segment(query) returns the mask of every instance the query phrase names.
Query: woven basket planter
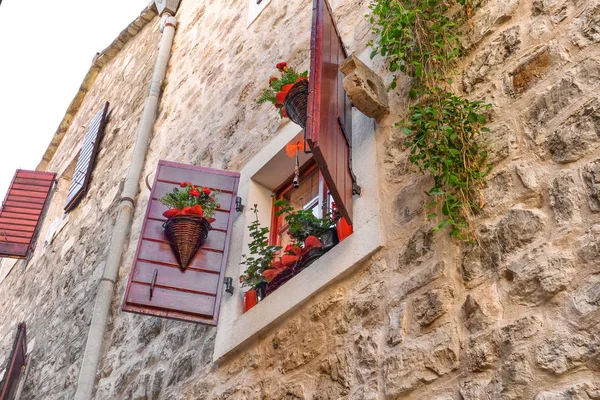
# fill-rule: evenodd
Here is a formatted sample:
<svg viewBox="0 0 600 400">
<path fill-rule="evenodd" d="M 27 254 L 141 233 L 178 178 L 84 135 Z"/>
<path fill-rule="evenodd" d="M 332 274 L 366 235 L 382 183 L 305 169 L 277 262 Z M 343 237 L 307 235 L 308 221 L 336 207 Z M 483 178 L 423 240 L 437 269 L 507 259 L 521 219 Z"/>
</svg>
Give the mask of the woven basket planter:
<svg viewBox="0 0 600 400">
<path fill-rule="evenodd" d="M 181 267 L 185 269 L 196 254 L 198 250 L 206 240 L 211 227 L 209 223 L 205 218 L 193 215 L 181 215 L 170 218 L 163 225 L 166 236 Z"/>
<path fill-rule="evenodd" d="M 303 128 L 306 128 L 308 95 L 308 81 L 304 80 L 295 83 L 286 96 L 284 103 L 285 110 L 289 118 L 294 122 Z"/>
</svg>

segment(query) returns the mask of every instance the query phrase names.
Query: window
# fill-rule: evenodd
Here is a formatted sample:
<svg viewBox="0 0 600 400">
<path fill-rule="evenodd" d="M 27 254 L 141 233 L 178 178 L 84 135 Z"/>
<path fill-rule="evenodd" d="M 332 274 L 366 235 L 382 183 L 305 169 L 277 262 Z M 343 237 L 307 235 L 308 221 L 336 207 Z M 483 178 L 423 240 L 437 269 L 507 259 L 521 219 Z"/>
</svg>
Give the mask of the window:
<svg viewBox="0 0 600 400">
<path fill-rule="evenodd" d="M 2 377 L 0 377 L 0 400 L 12 400 L 16 398 L 22 376 L 24 371 L 24 367 L 27 363 L 27 353 L 28 355 L 27 343 L 26 324 L 24 323 L 19 324 L 12 351 Z"/>
<path fill-rule="evenodd" d="M 55 184 L 55 174 L 47 172 L 17 170 L 7 193 L 0 212 L 0 257 L 27 259 L 33 251 L 42 220 L 49 203 L 50 195 Z"/>
</svg>

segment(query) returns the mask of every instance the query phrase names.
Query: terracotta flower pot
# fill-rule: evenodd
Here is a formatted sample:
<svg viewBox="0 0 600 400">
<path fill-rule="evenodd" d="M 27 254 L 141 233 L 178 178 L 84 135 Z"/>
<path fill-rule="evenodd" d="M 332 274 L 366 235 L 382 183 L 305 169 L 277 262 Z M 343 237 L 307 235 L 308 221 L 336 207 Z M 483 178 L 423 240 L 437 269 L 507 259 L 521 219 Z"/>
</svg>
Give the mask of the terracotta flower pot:
<svg viewBox="0 0 600 400">
<path fill-rule="evenodd" d="M 284 106 L 288 117 L 294 122 L 303 128 L 306 128 L 308 95 L 308 80 L 300 80 L 294 84 L 285 97 Z"/>
<path fill-rule="evenodd" d="M 348 224 L 347 223 L 346 221 L 343 217 L 337 221 L 336 226 L 336 227 L 338 238 L 340 242 L 352 234 L 353 230 L 353 226 Z"/>
<path fill-rule="evenodd" d="M 258 301 L 257 293 L 255 289 L 251 289 L 244 293 L 244 312 L 246 312 L 256 305 Z"/>
<path fill-rule="evenodd" d="M 180 215 L 171 218 L 166 221 L 163 226 L 165 231 L 166 236 L 179 263 L 181 268 L 185 269 L 196 254 L 199 249 L 206 240 L 208 235 L 208 232 L 211 228 L 210 224 L 205 218 L 194 215 Z"/>
</svg>

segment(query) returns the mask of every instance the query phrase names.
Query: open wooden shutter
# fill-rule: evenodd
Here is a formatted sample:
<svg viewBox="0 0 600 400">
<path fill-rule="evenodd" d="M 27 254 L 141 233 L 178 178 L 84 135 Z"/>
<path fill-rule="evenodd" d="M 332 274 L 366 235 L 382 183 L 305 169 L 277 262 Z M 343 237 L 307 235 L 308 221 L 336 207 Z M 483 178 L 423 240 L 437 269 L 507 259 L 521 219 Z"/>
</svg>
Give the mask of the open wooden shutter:
<svg viewBox="0 0 600 400">
<path fill-rule="evenodd" d="M 21 322 L 18 327 L 17 335 L 13 347 L 11 356 L 6 367 L 6 371 L 3 379 L 0 383 L 0 400 L 12 400 L 15 398 L 20 379 L 26 362 L 27 345 L 26 324 Z"/>
<path fill-rule="evenodd" d="M 235 211 L 235 203 L 239 179 L 239 173 L 182 164 L 160 160 L 158 166 L 139 241 L 122 308 L 125 311 L 212 325 L 217 325 L 231 232 Z M 195 185 L 218 190 L 217 201 L 221 206 L 216 212 L 208 238 L 185 271 L 181 270 L 164 234 L 162 225 L 166 220 L 162 215 L 167 209 L 158 199 L 178 186 L 182 182 L 190 182 Z M 152 299 L 149 291 L 156 271 Z"/>
<path fill-rule="evenodd" d="M 79 155 L 78 161 L 75 168 L 67 197 L 67 199 L 64 210 L 68 212 L 73 209 L 86 192 L 87 192 L 91 175 L 98 151 L 100 142 L 103 134 L 109 105 L 107 101 L 102 108 L 95 116 L 90 123 L 87 130 Z"/>
<path fill-rule="evenodd" d="M 351 104 L 343 89 L 343 75 L 339 70 L 340 63 L 346 58 L 346 53 L 334 23 L 331 11 L 325 0 L 313 0 L 313 20 L 311 42 L 311 61 L 309 79 L 309 92 L 307 118 L 306 139 L 340 213 L 351 225 L 352 216 L 353 176 L 351 170 L 351 146 L 352 142 L 351 129 Z"/>
<path fill-rule="evenodd" d="M 6 196 L 0 214 L 0 257 L 21 258 L 26 258 L 33 249 L 37 232 L 41 224 L 42 217 L 48 201 L 51 190 L 54 184 L 55 174 L 46 172 L 17 170 Z"/>
</svg>

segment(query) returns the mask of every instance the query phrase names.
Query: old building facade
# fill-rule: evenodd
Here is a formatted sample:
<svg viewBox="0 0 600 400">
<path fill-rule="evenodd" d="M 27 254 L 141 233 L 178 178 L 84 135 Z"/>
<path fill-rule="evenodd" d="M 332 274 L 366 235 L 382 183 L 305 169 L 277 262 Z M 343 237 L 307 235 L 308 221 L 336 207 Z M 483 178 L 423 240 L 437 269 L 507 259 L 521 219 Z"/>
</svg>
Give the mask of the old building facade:
<svg viewBox="0 0 600 400">
<path fill-rule="evenodd" d="M 237 281 L 246 227 L 252 219 L 251 203 L 269 202 L 252 186 L 258 174 L 269 172 L 269 162 L 302 130 L 268 106 L 255 103 L 279 60 L 302 70 L 309 69 L 313 4 L 311 0 L 267 1 L 255 12 L 256 1 L 238 0 L 199 2 L 183 0 L 176 14 L 176 33 L 138 189 L 132 222 L 124 245 L 93 390 L 94 399 L 467 399 L 600 399 L 600 247 L 597 242 L 600 231 L 600 0 L 485 0 L 465 25 L 465 54 L 459 61 L 454 82 L 458 93 L 494 104 L 488 140 L 494 167 L 483 190 L 484 208 L 475 220 L 480 246 L 456 241 L 443 232 L 434 233 L 424 210 L 430 177 L 412 171 L 401 133 L 393 126 L 408 105 L 406 78 L 389 94 L 390 112 L 376 122 L 353 110 L 353 159 L 362 196 L 355 196 L 355 236 L 343 250 L 294 278 L 289 292 L 279 291 L 276 304 L 266 300 L 242 316 L 242 291 Z M 161 16 L 153 3 L 94 62 L 37 170 L 56 172 L 57 183 L 30 260 L 1 259 L 0 268 L 0 369 L 8 362 L 19 322 L 26 322 L 30 353 L 21 399 L 71 399 L 75 396 L 98 289 L 102 277 L 143 110 L 162 37 Z M 150 195 L 145 181 L 155 172 L 159 159 L 241 173 L 239 194 L 247 208 L 236 214 L 226 275 L 234 278 L 234 294 L 222 293 L 219 326 L 209 326 L 121 311 Z M 355 53 L 388 83 L 391 77 L 382 58 L 369 59 L 368 0 L 328 0 L 347 54 Z M 108 100 L 111 108 L 86 196 L 63 218 L 63 210 L 87 125 Z"/>
</svg>

